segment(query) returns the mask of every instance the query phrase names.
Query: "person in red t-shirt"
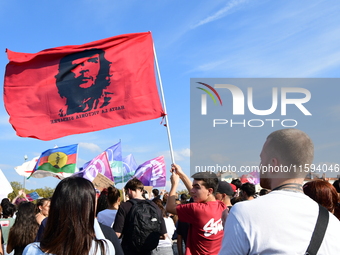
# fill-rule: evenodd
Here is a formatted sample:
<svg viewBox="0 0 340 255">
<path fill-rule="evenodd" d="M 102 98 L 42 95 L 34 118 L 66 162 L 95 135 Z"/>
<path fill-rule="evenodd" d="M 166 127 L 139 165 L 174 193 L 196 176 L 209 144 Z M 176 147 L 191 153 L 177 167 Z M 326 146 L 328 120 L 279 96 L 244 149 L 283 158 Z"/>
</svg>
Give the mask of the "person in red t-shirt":
<svg viewBox="0 0 340 255">
<path fill-rule="evenodd" d="M 218 179 L 216 174 L 208 172 L 200 172 L 193 175 L 194 180 L 192 183 L 188 176 L 186 176 L 179 165 L 172 164 L 171 188 L 166 206 L 166 210 L 170 213 L 178 215 L 180 221 L 190 223 L 186 246 L 186 255 L 191 255 L 218 254 L 220 249 L 223 236 L 223 227 L 221 217 L 222 213 L 226 208 L 224 203 L 215 199 L 215 194 L 218 184 Z M 181 179 L 189 191 L 195 203 L 184 204 L 176 205 L 176 191 L 179 183 L 179 179 Z"/>
</svg>

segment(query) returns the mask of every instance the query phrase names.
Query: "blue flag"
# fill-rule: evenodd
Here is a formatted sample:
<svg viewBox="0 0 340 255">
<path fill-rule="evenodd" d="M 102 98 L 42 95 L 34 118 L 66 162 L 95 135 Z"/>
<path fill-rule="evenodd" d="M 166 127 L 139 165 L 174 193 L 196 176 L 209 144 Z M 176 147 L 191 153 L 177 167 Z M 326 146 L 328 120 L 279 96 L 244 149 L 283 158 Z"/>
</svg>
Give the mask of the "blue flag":
<svg viewBox="0 0 340 255">
<path fill-rule="evenodd" d="M 136 169 L 137 169 L 137 164 L 132 154 L 130 154 L 124 158 L 123 159 L 123 175 L 119 176 L 120 177 L 115 177 L 115 183 L 122 183 L 126 182 L 133 177 L 134 174 Z"/>
<path fill-rule="evenodd" d="M 27 199 L 31 202 L 35 200 L 39 199 L 40 196 L 39 195 L 36 191 L 33 192 L 26 195 Z"/>
<path fill-rule="evenodd" d="M 118 143 L 106 149 L 105 152 L 107 153 L 107 157 L 111 168 L 112 174 L 113 175 L 115 179 L 115 183 L 120 183 L 116 181 L 119 180 L 123 175 L 123 166 L 122 157 L 121 142 L 118 142 Z"/>
</svg>

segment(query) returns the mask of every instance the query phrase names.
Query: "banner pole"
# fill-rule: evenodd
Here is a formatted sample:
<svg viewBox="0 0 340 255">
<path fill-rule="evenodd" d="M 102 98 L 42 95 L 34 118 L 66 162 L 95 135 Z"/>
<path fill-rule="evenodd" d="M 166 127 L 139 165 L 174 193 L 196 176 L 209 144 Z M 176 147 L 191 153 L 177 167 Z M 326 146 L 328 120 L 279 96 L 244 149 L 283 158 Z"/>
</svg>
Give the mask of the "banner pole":
<svg viewBox="0 0 340 255">
<path fill-rule="evenodd" d="M 160 90 L 163 104 L 164 112 L 165 110 L 165 118 L 166 126 L 168 137 L 170 152 L 171 159 L 173 164 L 175 164 L 174 154 L 173 150 L 171 137 L 169 124 L 167 112 L 166 107 L 165 99 L 163 89 L 162 82 L 159 69 L 157 57 L 154 43 L 153 46 L 153 48 L 155 59 L 156 68 L 158 76 L 158 78 L 160 86 Z"/>
</svg>

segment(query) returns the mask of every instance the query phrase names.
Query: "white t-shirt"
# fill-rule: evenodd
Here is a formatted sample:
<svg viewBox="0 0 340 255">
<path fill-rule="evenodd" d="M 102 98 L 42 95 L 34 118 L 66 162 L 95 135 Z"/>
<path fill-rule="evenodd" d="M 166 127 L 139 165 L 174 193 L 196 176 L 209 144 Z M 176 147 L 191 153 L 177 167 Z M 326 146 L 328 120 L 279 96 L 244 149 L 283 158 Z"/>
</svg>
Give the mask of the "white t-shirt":
<svg viewBox="0 0 340 255">
<path fill-rule="evenodd" d="M 164 218 L 165 223 L 167 231 L 167 236 L 169 236 L 165 239 L 164 240 L 162 239 L 159 240 L 159 243 L 157 247 L 171 247 L 172 245 L 172 237 L 176 228 L 173 220 L 169 217 L 168 218 Z"/>
<path fill-rule="evenodd" d="M 23 252 L 23 255 L 53 255 L 49 253 L 44 253 L 40 248 L 40 243 L 38 242 L 34 242 L 36 243 L 32 243 L 26 246 Z M 106 245 L 105 243 L 106 252 L 105 255 L 115 255 L 115 250 L 112 243 L 108 240 L 106 239 L 102 239 L 105 240 Z M 98 245 L 97 251 L 95 254 L 95 241 L 93 241 L 92 244 L 91 249 L 89 253 L 89 255 L 102 255 L 102 253 Z"/>
<path fill-rule="evenodd" d="M 117 213 L 117 210 L 107 209 L 104 210 L 99 212 L 97 216 L 98 221 L 103 224 L 107 226 L 112 227 Z"/>
<path fill-rule="evenodd" d="M 319 209 L 318 204 L 307 196 L 302 193 L 298 193 L 289 191 L 279 190 L 260 197 L 254 200 L 240 202 L 234 205 L 229 214 L 224 229 L 224 235 L 221 249 L 219 254 L 223 255 L 227 254 L 236 255 L 241 255 L 248 254 L 252 255 L 259 254 L 264 255 L 283 254 L 292 255 L 297 254 L 301 255 L 304 254 L 309 244 L 317 220 Z M 338 219 L 330 213 L 329 223 L 323 241 L 317 255 L 323 255 L 339 254 L 340 248 L 339 235 L 340 223 Z"/>
</svg>

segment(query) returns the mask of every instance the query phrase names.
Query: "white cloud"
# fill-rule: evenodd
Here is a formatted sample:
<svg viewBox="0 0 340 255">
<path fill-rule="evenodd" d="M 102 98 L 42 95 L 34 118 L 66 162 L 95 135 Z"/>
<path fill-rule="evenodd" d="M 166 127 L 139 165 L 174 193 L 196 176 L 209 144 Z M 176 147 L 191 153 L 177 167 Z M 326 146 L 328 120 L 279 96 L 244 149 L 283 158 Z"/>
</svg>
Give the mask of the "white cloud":
<svg viewBox="0 0 340 255">
<path fill-rule="evenodd" d="M 97 145 L 93 143 L 88 143 L 80 142 L 79 145 L 79 147 L 89 150 L 93 152 L 100 152 L 102 151 L 100 147 Z"/>
<path fill-rule="evenodd" d="M 217 22 L 221 29 L 220 33 L 228 35 L 227 40 L 222 40 L 217 36 L 209 36 L 209 46 L 196 57 L 192 56 L 190 60 L 194 63 L 187 73 L 199 72 L 201 76 L 219 76 L 222 72 L 229 77 L 324 77 L 326 73 L 337 68 L 340 64 L 340 54 L 338 43 L 340 36 L 338 22 L 330 22 L 331 18 L 337 19 L 333 7 L 329 6 L 323 8 L 317 4 L 312 4 L 304 8 L 296 8 L 297 3 L 291 2 L 261 16 L 254 14 L 243 20 L 247 12 L 241 13 L 238 20 L 229 19 L 225 25 L 221 26 L 224 20 Z M 233 1 L 221 10 L 196 24 L 205 24 L 222 17 L 230 12 L 228 6 L 234 11 L 243 1 Z"/>
<path fill-rule="evenodd" d="M 89 161 L 90 160 L 81 159 L 83 158 L 78 158 L 77 160 L 77 164 L 78 168 L 83 166 L 85 163 Z"/>
<path fill-rule="evenodd" d="M 335 148 L 339 146 L 340 144 L 340 142 L 336 141 L 333 142 L 320 144 L 317 146 L 315 146 L 315 151 L 318 151 L 327 150 L 331 148 Z"/>
<path fill-rule="evenodd" d="M 10 168 L 13 166 L 6 164 L 0 164 L 0 169 L 6 168 Z"/>
<path fill-rule="evenodd" d="M 181 161 L 185 160 L 185 159 L 190 157 L 190 153 L 191 153 L 189 148 L 185 148 L 183 149 L 178 151 L 174 151 L 174 157 L 176 161 Z"/>
<path fill-rule="evenodd" d="M 1 115 L 0 118 L 0 125 L 9 125 L 9 116 L 8 115 L 4 116 L 6 115 Z"/>
<path fill-rule="evenodd" d="M 216 12 L 208 17 L 200 21 L 196 24 L 191 27 L 193 29 L 205 24 L 206 24 L 224 17 L 232 11 L 234 11 L 234 9 L 245 2 L 247 1 L 245 0 L 235 0 L 228 2 L 226 6 Z"/>
</svg>

